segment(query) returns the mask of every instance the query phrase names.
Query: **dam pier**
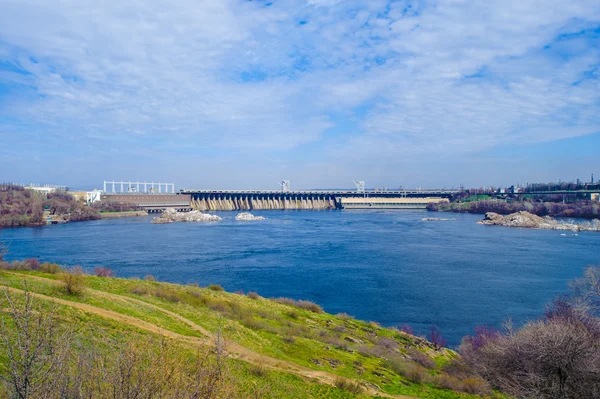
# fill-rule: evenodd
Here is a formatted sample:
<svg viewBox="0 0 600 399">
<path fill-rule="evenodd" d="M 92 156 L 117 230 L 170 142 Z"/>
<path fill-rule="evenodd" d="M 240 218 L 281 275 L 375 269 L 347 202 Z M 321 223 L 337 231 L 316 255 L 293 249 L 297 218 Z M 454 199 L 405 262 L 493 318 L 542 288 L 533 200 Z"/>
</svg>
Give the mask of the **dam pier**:
<svg viewBox="0 0 600 399">
<path fill-rule="evenodd" d="M 419 190 L 383 191 L 367 190 L 363 191 L 341 190 L 274 191 L 244 190 L 181 190 L 179 194 L 189 196 L 190 200 L 190 206 L 194 209 L 205 211 L 240 210 L 316 210 L 339 209 L 412 209 L 425 208 L 430 202 L 447 202 L 451 196 L 458 191 L 452 190 Z"/>
</svg>

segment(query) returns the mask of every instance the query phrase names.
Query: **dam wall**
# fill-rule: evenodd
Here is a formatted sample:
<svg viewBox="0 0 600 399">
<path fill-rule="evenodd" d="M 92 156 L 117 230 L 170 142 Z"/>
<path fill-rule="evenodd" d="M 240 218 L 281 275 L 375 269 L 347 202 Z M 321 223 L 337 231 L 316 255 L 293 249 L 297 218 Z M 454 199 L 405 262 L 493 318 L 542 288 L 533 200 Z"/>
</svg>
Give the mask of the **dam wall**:
<svg viewBox="0 0 600 399">
<path fill-rule="evenodd" d="M 190 195 L 190 204 L 192 208 L 203 211 L 244 210 L 316 210 L 364 208 L 425 208 L 428 203 L 432 202 L 445 201 L 455 193 L 455 191 L 439 190 L 387 191 L 368 191 L 362 192 L 342 190 L 288 191 L 258 191 L 254 190 L 226 191 L 193 191 L 181 190 L 181 194 Z"/>
<path fill-rule="evenodd" d="M 234 210 L 318 210 L 337 209 L 339 205 L 333 196 L 321 195 L 287 195 L 283 193 L 279 194 L 259 194 L 255 195 L 231 194 L 193 195 L 191 201 L 191 206 L 195 209 L 205 211 Z"/>
</svg>

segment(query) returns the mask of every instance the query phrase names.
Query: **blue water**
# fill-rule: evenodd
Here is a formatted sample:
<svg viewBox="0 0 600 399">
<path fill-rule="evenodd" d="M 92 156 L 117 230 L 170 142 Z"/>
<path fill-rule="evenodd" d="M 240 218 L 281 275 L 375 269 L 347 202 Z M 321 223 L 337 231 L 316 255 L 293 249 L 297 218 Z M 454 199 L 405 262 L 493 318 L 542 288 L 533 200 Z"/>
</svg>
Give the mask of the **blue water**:
<svg viewBox="0 0 600 399">
<path fill-rule="evenodd" d="M 455 345 L 478 324 L 500 325 L 510 316 L 517 324 L 538 316 L 552 297 L 566 291 L 568 281 L 579 276 L 587 264 L 600 264 L 600 232 L 561 236 L 559 232 L 477 225 L 478 215 L 431 213 L 424 211 L 370 211 L 255 211 L 255 215 L 265 215 L 269 220 L 257 222 L 235 222 L 235 212 L 221 212 L 224 221 L 209 224 L 178 223 L 163 225 L 150 224 L 151 217 L 131 218 L 74 223 L 37 228 L 11 229 L 0 230 L 0 238 L 10 245 L 10 259 L 38 256 L 42 259 L 68 265 L 79 264 L 90 269 L 98 265 L 109 266 L 121 277 L 152 275 L 160 280 L 181 283 L 220 284 L 229 291 L 255 291 L 266 297 L 284 296 L 315 301 L 332 313 L 345 312 L 361 319 L 376 321 L 386 326 L 408 323 L 419 333 L 425 334 L 430 324 L 439 325 L 451 345 Z M 422 218 L 429 216 L 456 218 L 456 221 L 423 222 Z"/>
</svg>

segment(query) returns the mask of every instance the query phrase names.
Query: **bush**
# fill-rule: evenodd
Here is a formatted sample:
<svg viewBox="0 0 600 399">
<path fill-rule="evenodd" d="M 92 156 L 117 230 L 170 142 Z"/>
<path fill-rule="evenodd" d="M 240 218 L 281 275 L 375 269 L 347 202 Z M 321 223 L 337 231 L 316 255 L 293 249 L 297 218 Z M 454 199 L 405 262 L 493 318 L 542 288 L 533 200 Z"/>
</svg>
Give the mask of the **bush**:
<svg viewBox="0 0 600 399">
<path fill-rule="evenodd" d="M 97 277 L 101 277 L 110 278 L 114 277 L 114 273 L 110 268 L 98 266 L 94 269 L 94 273 Z"/>
<path fill-rule="evenodd" d="M 436 375 L 433 379 L 433 384 L 440 388 L 455 391 L 460 391 L 463 389 L 463 385 L 460 380 L 455 377 L 445 374 Z"/>
<path fill-rule="evenodd" d="M 297 307 L 308 310 L 315 313 L 323 313 L 323 311 L 322 307 L 317 304 L 310 301 L 305 300 L 301 300 L 296 303 Z"/>
<path fill-rule="evenodd" d="M 263 378 L 267 376 L 268 375 L 268 371 L 265 366 L 249 364 L 248 366 L 248 370 L 252 375 Z"/>
<path fill-rule="evenodd" d="M 28 258 L 30 259 L 25 259 L 23 262 L 27 270 L 31 270 L 35 271 L 40 270 L 41 263 L 40 262 L 37 258 Z"/>
<path fill-rule="evenodd" d="M 431 369 L 435 368 L 436 366 L 436 362 L 424 353 L 416 349 L 412 348 L 407 351 L 407 355 L 416 363 L 426 368 Z"/>
<path fill-rule="evenodd" d="M 222 292 L 224 291 L 224 288 L 221 286 L 216 284 L 212 284 L 206 287 L 206 288 L 213 291 Z"/>
<path fill-rule="evenodd" d="M 335 386 L 340 389 L 344 390 L 352 394 L 357 395 L 361 394 L 364 392 L 364 388 L 358 383 L 341 377 L 337 377 L 335 381 Z"/>
<path fill-rule="evenodd" d="M 431 325 L 429 333 L 428 338 L 430 342 L 434 345 L 434 349 L 439 351 L 442 347 L 446 346 L 446 341 L 443 337 L 440 330 L 437 326 L 433 325 Z"/>
<path fill-rule="evenodd" d="M 40 265 L 40 271 L 50 274 L 56 274 L 61 272 L 62 270 L 61 266 L 55 263 L 54 263 L 45 262 Z"/>
<path fill-rule="evenodd" d="M 462 385 L 461 390 L 467 393 L 476 395 L 485 396 L 492 394 L 492 390 L 487 382 L 481 378 L 476 376 L 474 377 L 470 377 L 466 378 L 461 381 Z"/>
<path fill-rule="evenodd" d="M 156 278 L 153 276 L 149 274 L 148 274 L 144 276 L 144 280 L 152 282 L 156 282 Z"/>
<path fill-rule="evenodd" d="M 493 386 L 512 396 L 518 397 L 553 398 L 589 398 L 596 397 L 600 383 L 600 345 L 598 321 L 576 311 L 562 309 L 558 312 L 551 312 L 551 318 L 530 322 L 517 331 L 509 327 L 505 333 L 499 334 L 485 340 L 482 346 L 476 347 L 477 340 L 472 337 L 464 338 L 459 350 L 467 363 Z M 478 390 L 478 382 L 468 381 L 469 389 Z"/>
<path fill-rule="evenodd" d="M 64 283 L 64 287 L 67 294 L 72 295 L 78 295 L 82 293 L 84 289 L 85 285 L 85 278 L 81 266 L 76 266 L 67 270 L 61 274 L 60 279 Z"/>
<path fill-rule="evenodd" d="M 376 345 L 383 348 L 387 349 L 389 351 L 393 351 L 397 349 L 398 347 L 398 343 L 393 339 L 385 337 L 382 337 L 377 340 Z"/>
<path fill-rule="evenodd" d="M 181 301 L 181 297 L 177 291 L 176 290 L 169 287 L 168 286 L 160 285 L 153 293 L 154 296 L 171 302 L 175 302 L 176 303 Z"/>
<path fill-rule="evenodd" d="M 343 320 L 352 320 L 353 318 L 354 317 L 346 313 L 340 313 L 336 315 L 339 318 Z"/>
<path fill-rule="evenodd" d="M 429 374 L 425 368 L 413 362 L 400 359 L 390 359 L 385 362 L 386 367 L 390 369 L 399 375 L 403 376 L 412 382 L 417 383 L 421 383 L 429 381 Z"/>
<path fill-rule="evenodd" d="M 293 299 L 284 297 L 273 299 L 273 300 L 279 303 L 303 309 L 308 310 L 315 313 L 323 313 L 322 307 L 310 301 L 304 300 L 299 300 L 297 301 Z"/>
<path fill-rule="evenodd" d="M 414 331 L 412 327 L 409 325 L 405 323 L 406 324 L 402 324 L 399 328 L 399 330 L 407 334 L 414 335 Z"/>
<path fill-rule="evenodd" d="M 150 292 L 150 290 L 148 286 L 147 285 L 137 284 L 133 286 L 128 290 L 133 294 L 138 295 L 148 295 Z"/>
<path fill-rule="evenodd" d="M 247 296 L 251 299 L 256 300 L 260 298 L 260 296 L 255 292 L 248 292 Z"/>
</svg>

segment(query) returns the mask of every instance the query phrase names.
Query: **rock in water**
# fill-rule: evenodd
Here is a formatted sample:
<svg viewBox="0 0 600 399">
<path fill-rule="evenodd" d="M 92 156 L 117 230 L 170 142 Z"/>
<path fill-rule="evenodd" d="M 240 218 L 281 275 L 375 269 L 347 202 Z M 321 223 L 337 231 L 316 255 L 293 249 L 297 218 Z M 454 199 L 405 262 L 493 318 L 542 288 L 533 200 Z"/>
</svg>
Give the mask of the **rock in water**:
<svg viewBox="0 0 600 399">
<path fill-rule="evenodd" d="M 266 218 L 261 216 L 255 216 L 252 214 L 248 212 L 242 212 L 237 215 L 235 219 L 238 221 L 249 221 L 266 220 Z"/>
<path fill-rule="evenodd" d="M 202 213 L 196 210 L 189 212 L 177 212 L 176 210 L 168 208 L 160 216 L 153 219 L 152 223 L 158 224 L 162 224 L 176 222 L 214 222 L 222 220 L 219 216 Z"/>
<path fill-rule="evenodd" d="M 542 217 L 537 216 L 525 211 L 521 211 L 504 216 L 493 212 L 486 213 L 484 219 L 476 223 L 487 225 L 498 225 L 508 227 L 520 227 L 540 229 L 559 230 L 582 231 L 600 231 L 598 220 L 595 220 L 590 223 L 583 223 L 579 224 L 560 221 L 548 216 Z"/>
</svg>

